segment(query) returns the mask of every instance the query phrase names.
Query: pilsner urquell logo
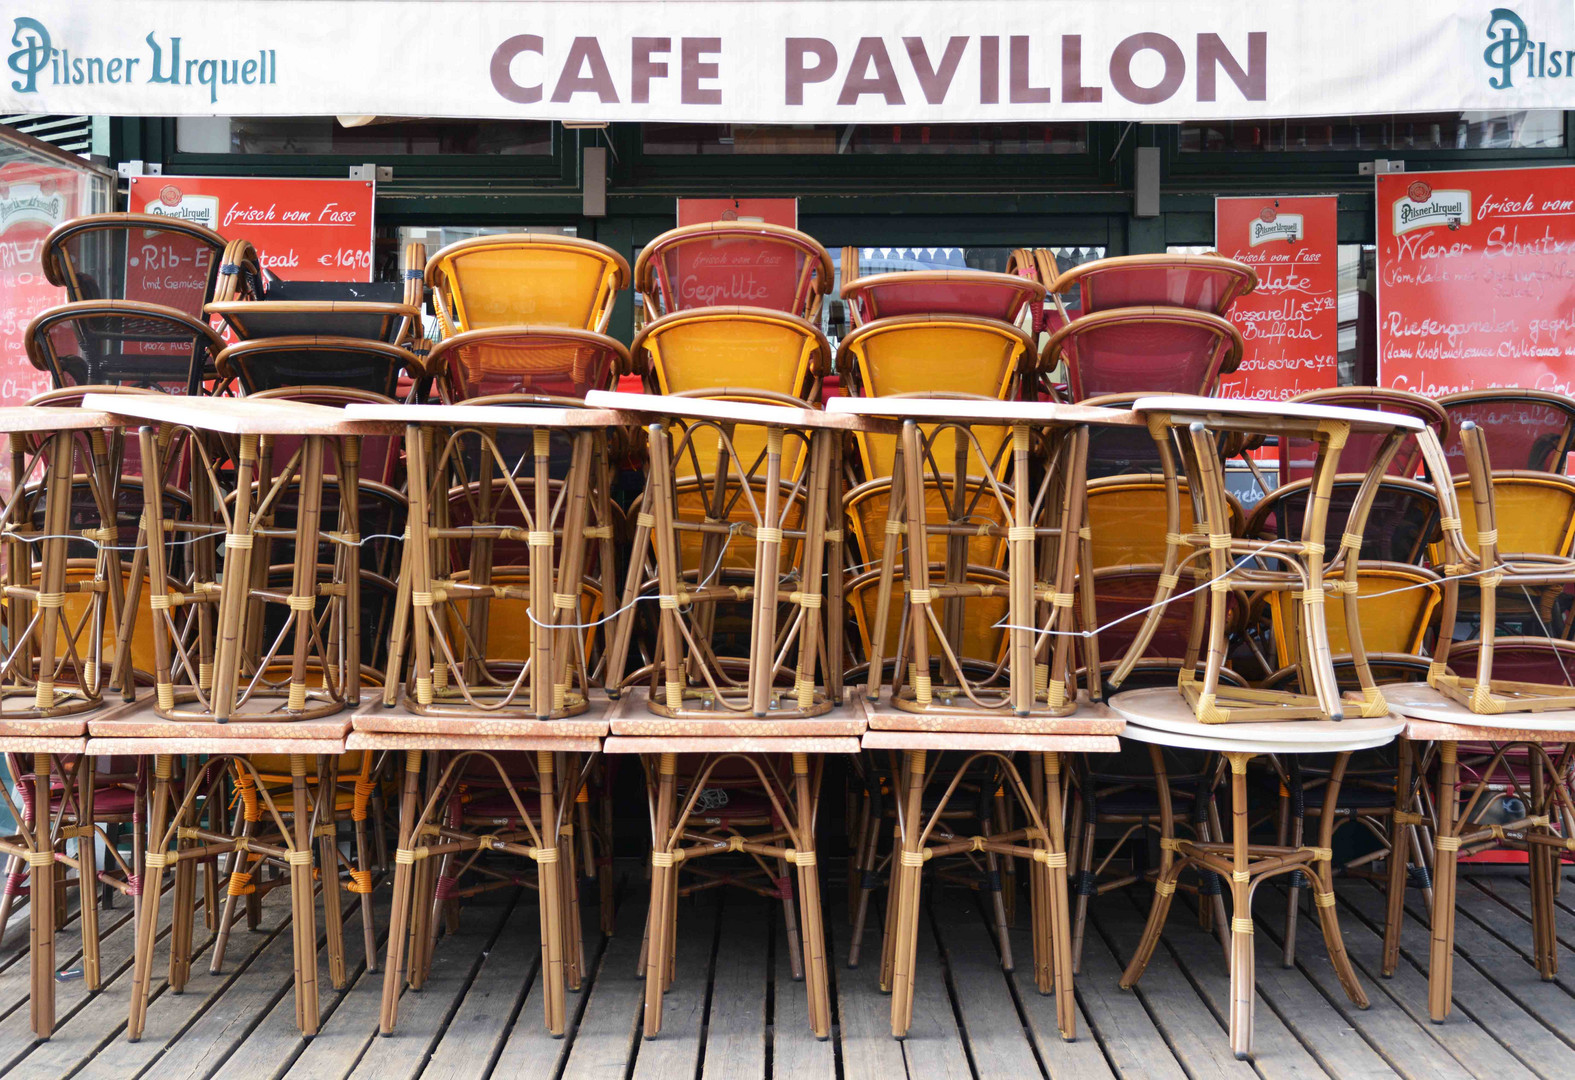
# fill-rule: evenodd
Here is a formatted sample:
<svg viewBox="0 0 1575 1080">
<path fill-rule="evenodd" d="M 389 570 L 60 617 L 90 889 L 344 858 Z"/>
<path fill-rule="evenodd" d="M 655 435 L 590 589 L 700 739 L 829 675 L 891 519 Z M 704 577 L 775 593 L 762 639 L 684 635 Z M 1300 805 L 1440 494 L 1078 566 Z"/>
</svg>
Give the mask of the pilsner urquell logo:
<svg viewBox="0 0 1575 1080">
<path fill-rule="evenodd" d="M 1249 246 L 1254 247 L 1267 242 L 1282 240 L 1288 243 L 1294 243 L 1304 237 L 1303 214 L 1282 214 L 1272 207 L 1264 207 L 1250 224 L 1249 231 Z"/>
<path fill-rule="evenodd" d="M 48 28 L 38 19 L 19 17 L 15 19 L 7 65 L 19 77 L 10 84 L 17 93 L 36 93 L 42 83 L 53 86 L 156 84 L 207 87 L 211 104 L 217 102 L 221 87 L 237 85 L 274 85 L 277 81 L 276 50 L 260 49 L 254 56 L 223 58 L 182 56 L 182 37 L 172 36 L 161 42 L 155 32 L 149 32 L 144 39 L 147 50 L 139 55 L 99 56 L 74 54 L 69 47 L 56 47 Z"/>
<path fill-rule="evenodd" d="M 1425 181 L 1417 180 L 1408 186 L 1406 194 L 1393 203 L 1393 235 L 1398 236 L 1418 229 L 1442 225 L 1452 230 L 1471 223 L 1471 193 L 1466 190 L 1435 191 Z"/>
<path fill-rule="evenodd" d="M 1490 11 L 1487 33 L 1489 43 L 1483 53 L 1484 62 L 1498 73 L 1488 79 L 1491 88 L 1510 89 L 1517 74 L 1529 79 L 1575 77 L 1575 50 L 1550 49 L 1547 42 L 1533 40 L 1524 21 L 1513 9 L 1495 8 Z"/>
</svg>

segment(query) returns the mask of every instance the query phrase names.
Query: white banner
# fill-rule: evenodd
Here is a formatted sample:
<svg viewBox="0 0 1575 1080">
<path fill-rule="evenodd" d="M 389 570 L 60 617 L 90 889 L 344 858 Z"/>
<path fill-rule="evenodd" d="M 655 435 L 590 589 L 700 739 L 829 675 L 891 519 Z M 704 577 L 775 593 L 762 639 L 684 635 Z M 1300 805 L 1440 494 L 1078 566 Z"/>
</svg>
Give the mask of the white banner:
<svg viewBox="0 0 1575 1080">
<path fill-rule="evenodd" d="M 380 115 L 759 123 L 1206 119 L 1575 107 L 1575 7 L 1568 0 L 1385 2 L 1366 0 L 862 0 L 563 0 L 29 0 L 0 3 L 0 48 L 9 47 L 0 80 L 0 110 L 16 113 L 147 115 Z"/>
</svg>

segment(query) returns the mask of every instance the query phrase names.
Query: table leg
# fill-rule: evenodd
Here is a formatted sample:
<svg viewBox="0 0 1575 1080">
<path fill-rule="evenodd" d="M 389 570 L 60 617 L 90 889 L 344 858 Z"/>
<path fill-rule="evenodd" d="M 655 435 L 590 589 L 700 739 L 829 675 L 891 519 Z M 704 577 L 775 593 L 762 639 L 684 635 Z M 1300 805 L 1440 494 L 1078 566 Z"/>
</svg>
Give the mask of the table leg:
<svg viewBox="0 0 1575 1080">
<path fill-rule="evenodd" d="M 1253 1012 L 1255 997 L 1254 927 L 1250 912 L 1252 895 L 1248 865 L 1248 798 L 1246 772 L 1248 763 L 1254 755 L 1250 753 L 1231 752 L 1226 755 L 1230 763 L 1232 792 L 1232 900 L 1230 978 L 1230 1009 L 1229 1028 L 1231 1047 L 1237 1059 L 1245 1060 L 1251 1057 L 1253 1049 Z"/>
<path fill-rule="evenodd" d="M 1451 740 L 1439 743 L 1440 765 L 1438 787 L 1434 897 L 1431 912 L 1431 942 L 1429 976 L 1429 1017 L 1436 1023 L 1444 1022 L 1450 1011 L 1452 998 L 1452 966 L 1454 947 L 1455 894 L 1457 861 L 1460 844 L 1455 821 L 1458 774 L 1457 744 Z"/>
</svg>

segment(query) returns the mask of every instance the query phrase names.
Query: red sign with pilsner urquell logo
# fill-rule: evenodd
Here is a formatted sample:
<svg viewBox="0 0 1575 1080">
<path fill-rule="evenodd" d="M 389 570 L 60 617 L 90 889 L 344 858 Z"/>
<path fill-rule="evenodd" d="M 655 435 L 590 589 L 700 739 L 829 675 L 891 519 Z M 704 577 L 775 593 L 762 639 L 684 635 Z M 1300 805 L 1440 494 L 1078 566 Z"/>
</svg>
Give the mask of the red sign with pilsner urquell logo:
<svg viewBox="0 0 1575 1080">
<path fill-rule="evenodd" d="M 1435 396 L 1466 389 L 1511 385 L 1575 393 L 1575 167 L 1386 174 L 1376 178 L 1380 385 Z"/>
<path fill-rule="evenodd" d="M 1216 200 L 1216 249 L 1220 255 L 1250 265 L 1259 278 L 1256 290 L 1237 301 L 1228 316 L 1243 336 L 1246 349 L 1239 369 L 1221 380 L 1220 396 L 1261 400 L 1281 400 L 1303 392 L 1337 385 L 1338 320 L 1337 207 L 1336 196 L 1286 196 L 1221 197 Z"/>
<path fill-rule="evenodd" d="M 179 217 L 215 231 L 229 240 L 246 239 L 256 248 L 262 268 L 278 278 L 315 281 L 372 281 L 374 184 L 369 181 L 342 179 L 299 179 L 145 176 L 130 180 L 129 208 L 134 212 Z M 165 261 L 151 256 L 129 269 L 127 298 L 186 308 L 179 298 L 181 292 L 202 291 L 209 268 L 171 251 Z"/>
</svg>

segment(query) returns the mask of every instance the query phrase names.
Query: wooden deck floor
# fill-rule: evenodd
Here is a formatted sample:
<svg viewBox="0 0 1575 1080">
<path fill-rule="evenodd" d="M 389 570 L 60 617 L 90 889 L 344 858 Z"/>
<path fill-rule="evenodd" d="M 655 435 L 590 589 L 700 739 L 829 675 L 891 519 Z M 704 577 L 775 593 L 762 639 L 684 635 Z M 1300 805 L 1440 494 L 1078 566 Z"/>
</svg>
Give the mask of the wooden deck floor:
<svg viewBox="0 0 1575 1080">
<path fill-rule="evenodd" d="M 1351 880 L 1340 885 L 1341 916 L 1349 950 L 1373 1002 L 1366 1012 L 1349 1005 L 1326 961 L 1315 922 L 1302 918 L 1295 969 L 1278 963 L 1284 900 L 1270 888 L 1260 894 L 1257 1056 L 1252 1064 L 1233 1060 L 1226 1040 L 1227 975 L 1220 948 L 1180 908 L 1136 993 L 1119 991 L 1116 976 L 1138 937 L 1147 898 L 1118 892 L 1097 903 L 1077 988 L 1081 1038 L 1064 1044 L 1055 1033 L 1053 1001 L 1036 994 L 1030 979 L 1000 972 L 994 942 L 969 894 L 958 889 L 932 893 L 923 930 L 914 1034 L 900 1044 L 887 1034 L 887 999 L 878 990 L 879 925 L 872 926 L 860 969 L 844 967 L 848 932 L 840 882 L 831 883 L 834 1038 L 818 1043 L 806 1031 L 802 987 L 789 979 L 781 920 L 764 902 L 736 893 L 682 905 L 677 982 L 667 998 L 663 1036 L 644 1042 L 637 1035 L 642 983 L 633 977 L 643 914 L 637 869 L 626 871 L 617 935 L 587 937 L 591 976 L 570 1002 L 571 1033 L 556 1041 L 543 1032 L 535 971 L 537 920 L 532 894 L 500 894 L 468 908 L 460 932 L 439 944 L 430 983 L 403 1001 L 399 1032 L 388 1040 L 375 1037 L 380 976 L 364 972 L 358 919 L 349 924 L 351 988 L 336 994 L 322 971 L 324 1024 L 319 1037 L 303 1040 L 294 1028 L 290 947 L 281 904 L 269 904 L 259 933 L 236 932 L 223 976 L 209 976 L 202 958 L 185 994 L 170 995 L 156 974 L 146 1036 L 137 1045 L 124 1041 L 131 935 L 124 905 L 107 919 L 103 960 L 108 986 L 88 996 L 79 980 L 59 983 L 60 1029 L 49 1043 L 28 1034 L 25 916 L 13 919 L 0 948 L 0 1073 L 13 1077 L 306 1078 L 581 1080 L 587 1078 L 882 1080 L 914 1078 L 1351 1076 L 1565 1078 L 1575 1075 L 1575 963 L 1553 983 L 1542 983 L 1529 963 L 1528 887 L 1512 874 L 1470 878 L 1461 886 L 1455 1015 L 1443 1026 L 1427 1022 L 1425 983 L 1427 932 L 1415 903 L 1405 937 L 1406 961 L 1392 980 L 1378 979 L 1382 896 L 1371 884 Z M 1574 880 L 1560 904 L 1560 941 L 1575 950 Z M 62 968 L 72 965 L 74 940 L 69 927 L 62 939 Z M 1012 942 L 1020 957 L 1030 952 L 1025 932 Z M 198 926 L 204 956 L 211 936 Z"/>
</svg>

